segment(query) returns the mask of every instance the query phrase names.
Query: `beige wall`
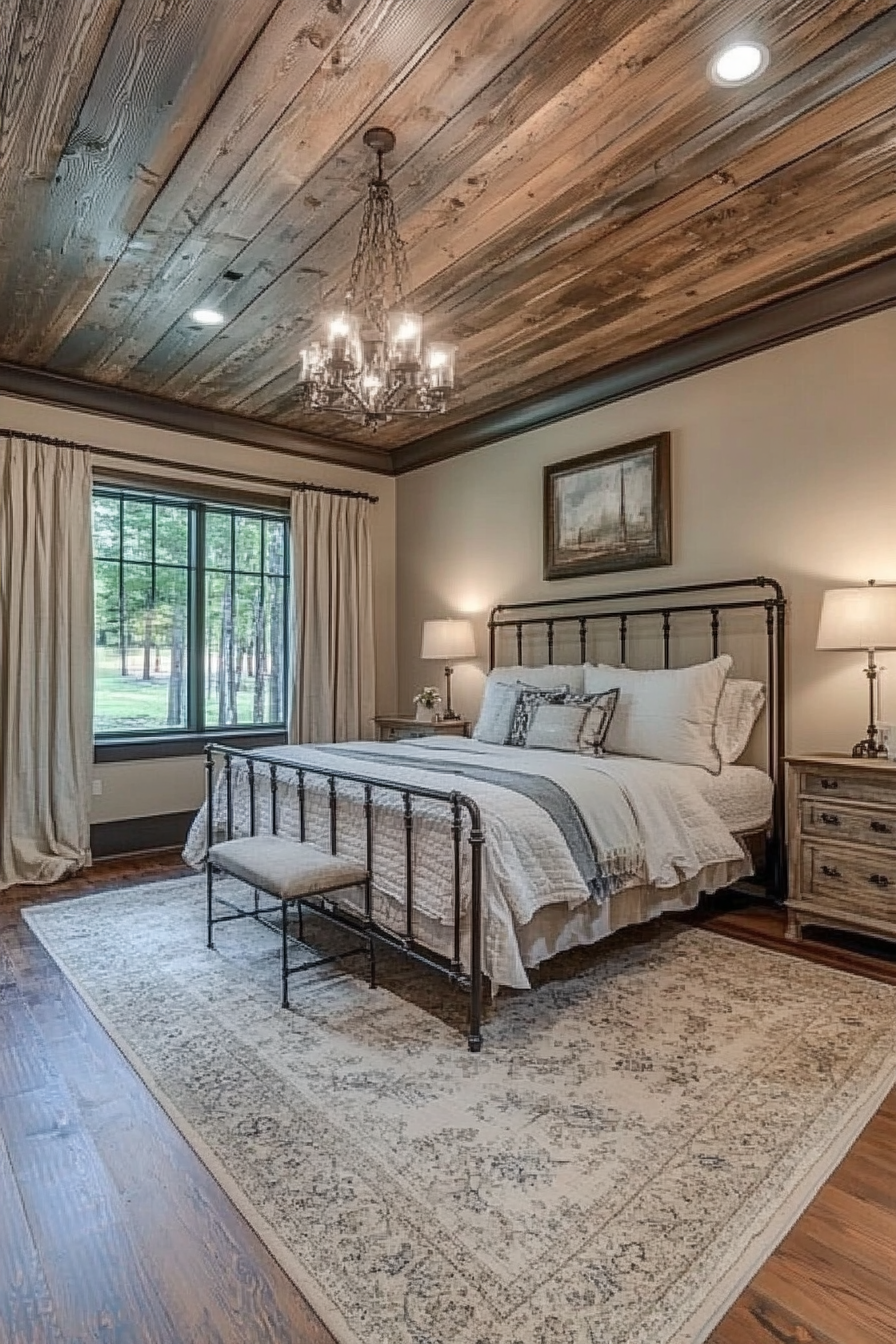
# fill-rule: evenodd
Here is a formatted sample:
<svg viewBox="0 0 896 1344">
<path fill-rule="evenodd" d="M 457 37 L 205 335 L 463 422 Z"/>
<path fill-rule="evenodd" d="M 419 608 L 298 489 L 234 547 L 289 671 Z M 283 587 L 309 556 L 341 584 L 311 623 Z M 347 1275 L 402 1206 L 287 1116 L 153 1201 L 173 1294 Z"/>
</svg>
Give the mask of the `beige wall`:
<svg viewBox="0 0 896 1344">
<path fill-rule="evenodd" d="M 896 311 L 889 311 L 728 365 L 401 477 L 398 483 L 399 706 L 407 711 L 415 688 L 441 679 L 441 670 L 419 660 L 421 622 L 429 616 L 475 613 L 481 659 L 456 669 L 455 706 L 473 716 L 479 703 L 487 652 L 484 617 L 494 602 L 766 573 L 783 582 L 790 603 L 788 627 L 789 748 L 845 750 L 864 733 L 868 702 L 861 654 L 814 651 L 821 596 L 825 587 L 896 579 Z M 673 564 L 670 568 L 550 583 L 542 580 L 542 466 L 660 431 L 672 431 Z M 882 655 L 883 718 L 896 720 L 896 653 Z"/>
<path fill-rule="evenodd" d="M 194 479 L 203 480 L 203 466 L 252 474 L 259 480 L 254 489 L 265 489 L 265 479 L 293 480 L 365 490 L 380 497 L 372 512 L 375 599 L 377 703 L 384 713 L 396 702 L 395 519 L 396 497 L 395 482 L 389 477 L 222 441 L 131 424 L 101 416 L 67 410 L 0 395 L 0 424 L 5 428 L 67 438 L 97 447 L 174 459 L 186 467 L 195 465 Z M 93 776 L 102 782 L 102 796 L 92 798 L 91 820 L 97 822 L 186 810 L 199 805 L 203 790 L 202 758 L 196 757 L 96 765 Z M 130 463 L 120 463 L 122 470 L 145 470 Z M 156 470 L 155 474 L 170 481 L 171 474 Z M 216 477 L 209 480 L 219 486 L 227 484 Z M 236 482 L 237 488 L 249 489 L 245 482 Z"/>
<path fill-rule="evenodd" d="M 845 749 L 865 730 L 866 704 L 861 655 L 814 652 L 814 640 L 822 591 L 830 585 L 896 580 L 896 312 L 886 312 L 509 440 L 394 480 L 383 476 L 0 396 L 0 425 L 153 456 L 174 456 L 186 466 L 228 468 L 257 475 L 367 489 L 381 498 L 373 512 L 377 651 L 377 703 L 379 711 L 409 710 L 415 688 L 442 680 L 441 668 L 418 659 L 423 618 L 465 612 L 474 615 L 482 658 L 457 668 L 454 684 L 457 708 L 475 715 L 486 665 L 485 616 L 494 602 L 768 572 L 783 581 L 790 601 L 788 638 L 789 744 L 792 749 Z M 542 465 L 661 430 L 672 431 L 674 566 L 620 576 L 546 583 L 542 579 Z M 95 766 L 104 793 L 93 801 L 93 821 L 192 809 L 202 797 L 201 758 Z M 896 653 L 883 655 L 883 717 L 896 720 Z"/>
</svg>

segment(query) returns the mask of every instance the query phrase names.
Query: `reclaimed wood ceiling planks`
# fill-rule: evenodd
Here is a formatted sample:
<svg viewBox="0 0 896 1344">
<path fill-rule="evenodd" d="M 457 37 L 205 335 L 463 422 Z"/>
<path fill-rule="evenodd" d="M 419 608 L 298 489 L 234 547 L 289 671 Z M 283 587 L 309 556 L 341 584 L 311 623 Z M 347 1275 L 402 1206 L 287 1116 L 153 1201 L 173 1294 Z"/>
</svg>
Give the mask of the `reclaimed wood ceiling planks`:
<svg viewBox="0 0 896 1344">
<path fill-rule="evenodd" d="M 896 6 L 871 0 L 614 0 L 293 0 L 12 0 L 0 8 L 0 361 L 126 391 L 182 403 L 195 412 L 224 412 L 278 426 L 325 451 L 366 450 L 377 470 L 423 460 L 425 439 L 437 431 L 430 457 L 457 450 L 469 428 L 490 416 L 830 281 L 896 256 L 892 183 L 896 161 Z M 341 299 L 355 247 L 371 158 L 360 137 L 370 124 L 390 125 L 399 140 L 387 163 L 419 305 L 435 338 L 457 340 L 460 390 L 437 421 L 394 420 L 375 435 L 347 421 L 302 409 L 296 387 L 296 360 L 323 302 Z M 708 60 L 730 34 L 758 37 L 772 52 L 769 70 L 743 88 L 718 89 L 705 78 Z M 222 328 L 200 328 L 189 315 L 198 305 L 219 307 L 227 319 Z"/>
</svg>

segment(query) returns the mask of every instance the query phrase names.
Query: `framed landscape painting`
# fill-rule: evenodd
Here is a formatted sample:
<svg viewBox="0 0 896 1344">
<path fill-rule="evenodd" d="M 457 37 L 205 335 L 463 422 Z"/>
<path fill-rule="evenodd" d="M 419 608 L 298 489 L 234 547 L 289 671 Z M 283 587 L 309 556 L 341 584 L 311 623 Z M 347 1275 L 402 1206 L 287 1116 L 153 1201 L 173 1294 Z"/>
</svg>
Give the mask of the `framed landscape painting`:
<svg viewBox="0 0 896 1344">
<path fill-rule="evenodd" d="M 670 434 L 665 431 L 654 436 L 544 467 L 544 578 L 554 579 L 671 564 L 671 515 Z"/>
</svg>

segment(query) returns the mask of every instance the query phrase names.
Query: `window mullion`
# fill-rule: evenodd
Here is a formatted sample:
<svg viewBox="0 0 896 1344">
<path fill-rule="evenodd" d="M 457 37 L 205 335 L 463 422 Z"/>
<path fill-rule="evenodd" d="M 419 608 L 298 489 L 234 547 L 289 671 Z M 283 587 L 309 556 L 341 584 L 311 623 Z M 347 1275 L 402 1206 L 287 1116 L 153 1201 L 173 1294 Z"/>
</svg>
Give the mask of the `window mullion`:
<svg viewBox="0 0 896 1344">
<path fill-rule="evenodd" d="M 206 505 L 197 502 L 191 509 L 193 527 L 192 532 L 191 575 L 193 582 L 193 595 L 190 607 L 190 722 L 195 731 L 203 734 L 206 730 L 206 715 L 205 686 L 207 651 L 206 630 L 206 587 L 205 564 L 206 542 Z"/>
<path fill-rule="evenodd" d="M 284 525 L 282 545 L 283 549 L 281 564 L 282 576 L 281 594 L 283 607 L 282 626 L 282 669 L 280 708 L 284 722 L 288 728 L 289 723 L 291 660 L 293 649 L 290 605 L 291 563 L 291 531 Z"/>
<path fill-rule="evenodd" d="M 150 604 L 153 611 L 157 603 L 157 504 L 153 500 L 151 516 L 151 583 Z"/>
<path fill-rule="evenodd" d="M 126 676 L 127 666 L 127 615 L 125 605 L 124 556 L 124 497 L 119 500 L 119 646 L 119 658 L 122 676 Z"/>
<path fill-rule="evenodd" d="M 268 655 L 273 651 L 268 650 L 266 595 L 265 577 L 266 561 L 266 521 L 262 518 L 260 530 L 261 547 L 260 552 L 259 577 L 260 589 L 258 601 L 261 606 L 256 620 L 255 641 L 256 646 L 255 655 L 255 672 L 256 680 L 261 673 L 260 668 L 258 631 L 260 626 L 262 637 Z M 262 708 L 269 695 L 269 686 L 268 693 L 262 697 Z"/>
<path fill-rule="evenodd" d="M 231 675 L 235 666 L 235 659 L 237 655 L 236 638 L 237 595 L 236 586 L 236 511 L 230 511 L 230 522 L 231 543 L 230 552 L 230 593 L 227 654 L 228 660 L 224 674 L 228 682 L 228 690 L 225 703 L 229 706 L 235 725 L 239 719 L 235 676 Z"/>
</svg>

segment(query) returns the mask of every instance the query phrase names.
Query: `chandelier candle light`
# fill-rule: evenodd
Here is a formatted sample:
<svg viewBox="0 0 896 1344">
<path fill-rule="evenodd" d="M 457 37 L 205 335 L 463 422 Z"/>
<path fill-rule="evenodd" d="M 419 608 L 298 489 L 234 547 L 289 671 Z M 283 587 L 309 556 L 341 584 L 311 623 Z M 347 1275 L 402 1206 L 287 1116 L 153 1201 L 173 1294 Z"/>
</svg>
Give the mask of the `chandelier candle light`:
<svg viewBox="0 0 896 1344">
<path fill-rule="evenodd" d="M 395 147 L 395 136 L 389 129 L 376 127 L 366 131 L 363 142 L 377 154 L 377 175 L 369 182 L 360 233 L 344 305 L 324 323 L 325 341 L 315 341 L 299 352 L 299 378 L 306 406 L 316 411 L 327 411 L 358 419 L 370 429 L 397 416 L 442 413 L 454 384 L 456 346 L 441 342 L 423 343 L 423 317 L 406 307 L 405 290 L 409 285 L 409 271 L 404 244 L 398 232 L 394 201 L 383 173 L 383 156 Z"/>
<path fill-rule="evenodd" d="M 438 619 L 424 621 L 421 654 L 422 659 L 437 659 L 445 663 L 446 690 L 446 710 L 443 717 L 447 720 L 458 720 L 461 716 L 452 709 L 451 698 L 451 678 L 453 670 L 451 660 L 475 656 L 475 644 L 472 625 L 468 619 Z"/>
</svg>

